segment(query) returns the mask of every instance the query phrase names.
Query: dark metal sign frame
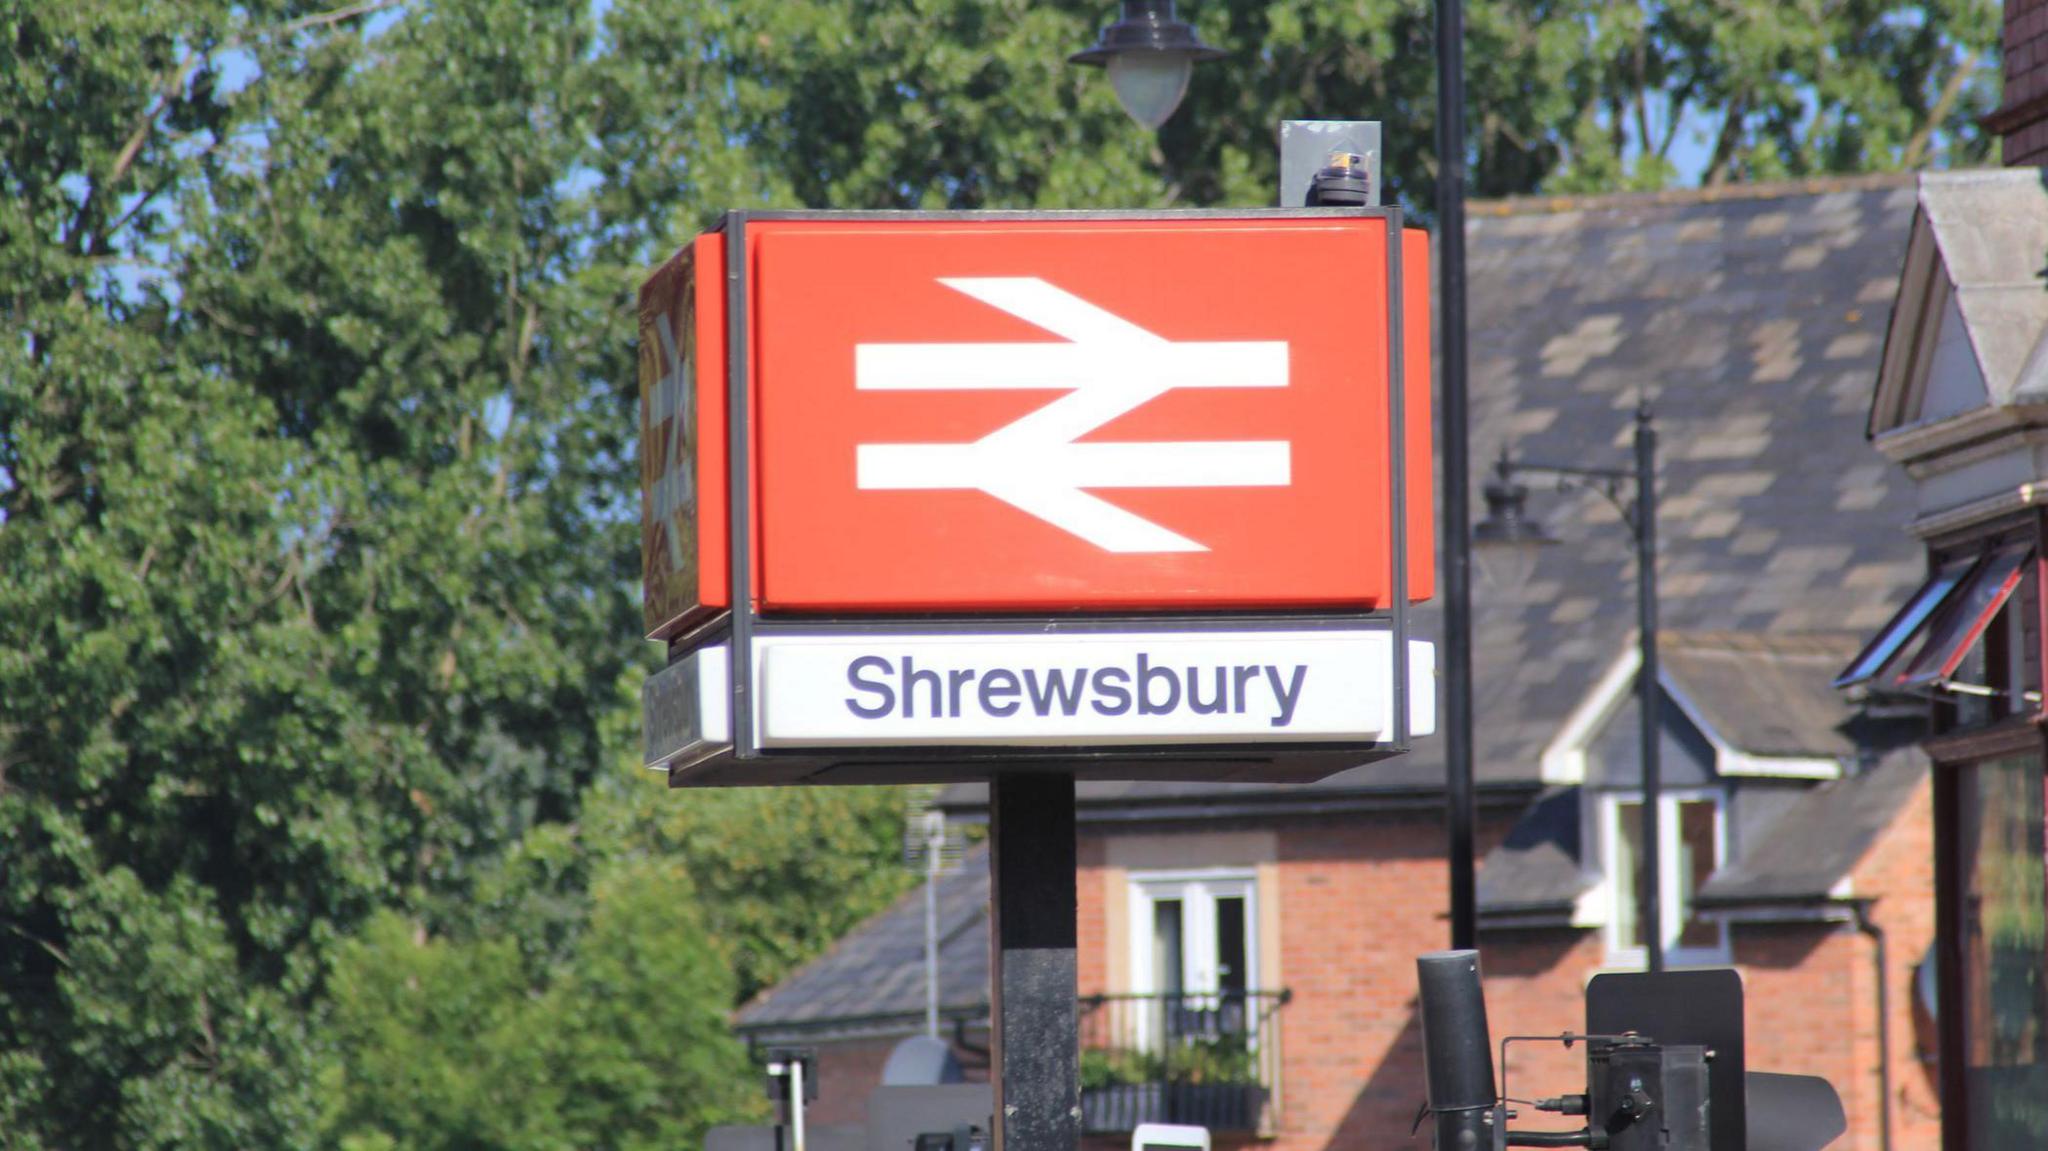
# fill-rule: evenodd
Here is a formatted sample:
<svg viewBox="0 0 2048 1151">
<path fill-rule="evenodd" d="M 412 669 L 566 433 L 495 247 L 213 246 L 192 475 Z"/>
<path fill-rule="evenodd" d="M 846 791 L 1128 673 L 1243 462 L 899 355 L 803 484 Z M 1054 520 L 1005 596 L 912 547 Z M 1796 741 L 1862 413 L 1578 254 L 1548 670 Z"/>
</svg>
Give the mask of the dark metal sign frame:
<svg viewBox="0 0 2048 1151">
<path fill-rule="evenodd" d="M 728 211 L 716 229 L 725 233 L 727 493 L 725 512 L 728 516 L 730 612 L 670 641 L 671 664 L 706 646 L 728 640 L 730 753 L 671 763 L 670 780 L 674 786 L 802 783 L 869 783 L 985 777 L 993 772 L 1046 771 L 1109 779 L 1211 778 L 1241 770 L 1266 780 L 1310 780 L 1410 749 L 1406 380 L 1401 208 L 1387 207 L 1153 211 L 1010 211 L 950 212 Z M 1386 222 L 1387 351 L 1391 605 L 1382 612 L 1280 610 L 1200 613 L 803 614 L 758 612 L 754 603 L 753 415 L 750 408 L 748 227 L 756 222 L 1075 222 L 1303 219 L 1377 219 Z M 1392 640 L 1391 739 L 1372 742 L 1264 742 L 1050 747 L 1034 745 L 923 745 L 892 748 L 763 748 L 755 728 L 754 639 L 758 636 L 857 635 L 876 637 L 982 633 L 1081 634 L 1109 632 L 1209 632 L 1355 629 L 1387 627 Z"/>
</svg>

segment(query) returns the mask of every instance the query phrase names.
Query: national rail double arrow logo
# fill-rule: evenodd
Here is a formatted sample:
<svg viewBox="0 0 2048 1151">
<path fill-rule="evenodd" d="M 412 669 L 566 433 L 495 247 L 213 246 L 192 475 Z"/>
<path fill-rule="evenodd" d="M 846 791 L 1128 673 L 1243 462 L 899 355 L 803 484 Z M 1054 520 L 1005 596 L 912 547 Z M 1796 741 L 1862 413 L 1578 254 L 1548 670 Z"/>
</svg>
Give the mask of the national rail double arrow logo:
<svg viewBox="0 0 2048 1151">
<path fill-rule="evenodd" d="M 1286 388 L 1289 380 L 1288 343 L 1280 341 L 1171 341 L 1039 277 L 940 278 L 945 286 L 1065 339 L 1067 343 L 862 343 L 855 346 L 856 390 L 1069 390 L 1066 394 L 977 440 L 963 443 L 864 443 L 857 445 L 857 486 L 867 490 L 978 490 L 1111 553 L 1205 552 L 1208 547 L 1092 494 L 1094 490 L 1144 488 L 1287 487 L 1292 482 L 1289 441 L 1077 442 L 1080 438 L 1178 388 Z"/>
</svg>

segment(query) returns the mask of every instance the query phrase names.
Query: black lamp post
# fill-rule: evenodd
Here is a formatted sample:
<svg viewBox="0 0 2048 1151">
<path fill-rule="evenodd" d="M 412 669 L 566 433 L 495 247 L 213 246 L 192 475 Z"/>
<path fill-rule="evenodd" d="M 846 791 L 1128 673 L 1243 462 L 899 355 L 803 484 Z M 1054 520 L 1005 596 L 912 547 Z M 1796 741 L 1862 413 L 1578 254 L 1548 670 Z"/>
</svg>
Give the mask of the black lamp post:
<svg viewBox="0 0 2048 1151">
<path fill-rule="evenodd" d="M 1462 0 L 1435 0 L 1436 30 L 1438 175 L 1436 195 L 1441 355 L 1438 360 L 1442 457 L 1441 595 L 1444 618 L 1441 659 L 1451 946 L 1456 949 L 1476 948 L 1475 799 L 1472 741 L 1466 379 L 1465 166 Z M 1177 18 L 1172 0 L 1122 0 L 1120 20 L 1104 29 L 1096 46 L 1070 56 L 1070 62 L 1107 68 L 1121 104 L 1139 123 L 1154 130 L 1170 118 L 1184 94 L 1193 63 L 1226 54 L 1201 42 L 1192 27 Z M 1361 177 L 1353 184 L 1335 164 L 1318 177 L 1316 204 L 1370 203 L 1370 185 Z"/>
<path fill-rule="evenodd" d="M 1658 714 L 1655 458 L 1655 433 L 1651 411 L 1646 401 L 1635 412 L 1634 468 L 1604 468 L 1551 464 L 1513 459 L 1504 450 L 1484 491 L 1488 516 L 1472 530 L 1473 550 L 1492 577 L 1512 587 L 1527 578 L 1539 548 L 1554 541 L 1523 510 L 1529 489 L 1513 480 L 1518 474 L 1556 477 L 1562 487 L 1575 484 L 1594 488 L 1613 503 L 1633 530 L 1637 565 L 1640 665 L 1637 673 L 1642 794 L 1641 855 L 1636 877 L 1638 916 L 1648 971 L 1663 971 L 1664 955 L 1661 914 L 1661 774 Z M 1633 500 L 1623 497 L 1624 486 L 1634 481 Z"/>
<path fill-rule="evenodd" d="M 1462 0 L 1435 0 L 1439 177 L 1436 190 L 1441 354 L 1438 361 L 1442 447 L 1442 592 L 1444 623 L 1442 658 L 1451 947 L 1476 948 L 1475 803 L 1472 740 L 1468 510 L 1467 506 L 1466 291 L 1464 232 L 1465 163 Z M 1203 43 L 1192 27 L 1176 17 L 1173 0 L 1122 0 L 1120 20 L 1104 29 L 1096 46 L 1070 56 L 1070 62 L 1107 68 L 1121 105 L 1139 123 L 1154 130 L 1170 118 L 1184 95 L 1193 63 L 1227 54 Z M 1363 174 L 1343 171 L 1363 164 L 1336 163 L 1318 175 L 1316 204 L 1370 203 L 1371 189 Z"/>
<path fill-rule="evenodd" d="M 1105 68 L 1121 107 L 1146 129 L 1156 130 L 1170 118 L 1183 100 L 1194 63 L 1224 56 L 1225 52 L 1205 44 L 1191 25 L 1176 18 L 1174 0 L 1122 0 L 1120 19 L 1103 29 L 1096 45 L 1069 57 L 1069 62 Z"/>
<path fill-rule="evenodd" d="M 1467 400 L 1466 277 L 1464 206 L 1466 162 L 1462 0 L 1436 0 L 1437 130 L 1438 169 L 1436 187 L 1440 347 L 1438 371 L 1441 436 L 1441 541 L 1443 728 L 1446 769 L 1445 795 L 1452 949 L 1477 948 L 1475 847 L 1476 789 L 1472 749 L 1473 735 L 1470 579 Z"/>
</svg>

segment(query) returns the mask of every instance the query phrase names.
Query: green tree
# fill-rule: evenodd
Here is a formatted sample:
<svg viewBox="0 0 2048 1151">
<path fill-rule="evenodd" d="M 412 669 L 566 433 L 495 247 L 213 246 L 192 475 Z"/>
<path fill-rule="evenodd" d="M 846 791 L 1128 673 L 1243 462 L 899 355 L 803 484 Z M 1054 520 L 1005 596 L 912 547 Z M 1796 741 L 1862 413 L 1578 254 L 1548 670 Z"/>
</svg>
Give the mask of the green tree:
<svg viewBox="0 0 2048 1151">
<path fill-rule="evenodd" d="M 592 795 L 582 822 L 591 841 L 678 861 L 698 887 L 705 926 L 735 973 L 738 1003 L 771 986 L 868 916 L 885 907 L 913 884 L 902 860 L 905 799 L 901 790 L 886 788 L 738 789 L 677 794 L 637 779 Z"/>
<path fill-rule="evenodd" d="M 457 913 L 376 916 L 359 939 L 343 945 L 331 984 L 334 1060 L 320 1084 L 326 1137 L 354 1147 L 518 1149 L 694 1146 L 711 1124 L 760 1118 L 758 1080 L 725 1024 L 729 1008 L 783 975 L 900 893 L 910 881 L 899 864 L 902 795 L 889 789 L 744 790 L 676 796 L 645 772 L 624 767 L 594 786 L 577 823 L 538 826 L 478 880 L 470 904 Z"/>
<path fill-rule="evenodd" d="M 625 516 L 631 376 L 622 308 L 632 270 L 571 257 L 588 223 L 575 182 L 585 145 L 571 81 L 595 41 L 586 4 L 439 3 L 369 34 L 362 5 L 10 3 L 2 18 L 11 52 L 0 81 L 0 298 L 11 332 L 0 348 L 0 932 L 0 1092 L 13 1146 L 301 1146 L 310 1140 L 321 989 L 334 944 L 372 912 L 466 889 L 481 866 L 538 822 L 566 819 L 606 754 L 600 729 L 627 669 L 642 665 L 629 586 L 636 552 Z"/>
<path fill-rule="evenodd" d="M 694 912 L 696 892 L 678 865 L 643 857 L 608 871 L 593 888 L 567 954 L 557 963 L 533 966 L 508 934 L 435 940 L 394 912 L 381 913 L 340 954 L 333 980 L 333 1030 L 343 1055 L 326 1077 L 326 1129 L 343 1145 L 401 1147 L 418 1151 L 549 1151 L 574 1148 L 665 1149 L 698 1146 L 711 1124 L 754 1117 L 762 1101 L 740 1045 L 725 1026 L 732 984 Z"/>
<path fill-rule="evenodd" d="M 346 1109 L 384 1089 L 359 1074 L 322 1093 L 320 1072 L 400 1041 L 453 1066 L 430 1022 L 387 1036 L 354 1014 L 328 1027 L 338 948 L 382 910 L 427 933 L 403 955 L 382 926 L 347 961 L 351 1004 L 393 995 L 439 947 L 475 963 L 487 985 L 447 1006 L 478 1027 L 533 1023 L 506 996 L 564 997 L 604 976 L 592 940 L 694 923 L 709 942 L 674 979 L 729 1000 L 778 978 L 896 890 L 894 799 L 882 793 L 672 795 L 630 774 L 637 680 L 653 657 L 637 637 L 632 290 L 646 267 L 727 206 L 988 207 L 1259 204 L 1273 181 L 1272 123 L 1285 115 L 1376 115 L 1389 122 L 1389 174 L 1410 203 L 1427 204 L 1434 160 L 1428 7 L 1421 1 L 1190 0 L 1185 9 L 1232 59 L 1200 69 L 1186 109 L 1155 139 L 1124 120 L 1099 75 L 1063 64 L 1110 14 L 1107 0 L 615 0 L 600 17 L 587 0 L 0 0 L 0 522 L 0 1124 L 10 1147 L 294 1147 L 336 1133 L 409 1140 Z M 1707 0 L 1633 7 L 1474 0 L 1469 53 L 1476 191 L 1487 195 L 1668 181 L 1674 123 L 1714 127 L 1707 179 L 1859 170 L 1980 156 L 1995 22 L 1988 0 L 1775 7 Z M 641 856 L 680 863 L 697 908 L 604 920 L 591 906 L 632 904 Z M 576 1033 L 627 1084 L 645 1046 L 629 1018 Z M 573 1139 L 598 1121 L 566 1099 L 535 1137 Z M 469 1088 L 453 1082 L 434 1105 L 461 1117 Z M 642 1094 L 586 1096 L 630 1112 Z M 659 1120 L 696 1131 L 710 1111 Z"/>
<path fill-rule="evenodd" d="M 812 206 L 931 208 L 1262 204 L 1275 184 L 1274 127 L 1281 118 L 1378 118 L 1386 123 L 1388 181 L 1414 207 L 1432 203 L 1436 163 L 1432 0 L 1189 0 L 1180 11 L 1230 57 L 1196 69 L 1185 107 L 1155 138 L 1121 119 L 1100 73 L 1064 64 L 1115 11 L 1107 0 L 793 0 L 733 5 L 717 0 L 620 0 L 606 16 L 611 49 L 597 66 L 614 92 L 666 84 L 674 95 L 649 121 L 600 117 L 608 216 L 638 219 L 677 176 L 733 205 L 798 201 Z M 1977 162 L 1991 143 L 1975 121 L 1995 102 L 1998 5 L 1992 0 L 1871 0 L 1850 4 L 1696 0 L 1610 4 L 1600 0 L 1468 0 L 1467 84 L 1472 194 L 1484 196 L 1662 186 L 1677 177 L 1674 157 L 1691 148 L 1705 182 Z"/>
</svg>

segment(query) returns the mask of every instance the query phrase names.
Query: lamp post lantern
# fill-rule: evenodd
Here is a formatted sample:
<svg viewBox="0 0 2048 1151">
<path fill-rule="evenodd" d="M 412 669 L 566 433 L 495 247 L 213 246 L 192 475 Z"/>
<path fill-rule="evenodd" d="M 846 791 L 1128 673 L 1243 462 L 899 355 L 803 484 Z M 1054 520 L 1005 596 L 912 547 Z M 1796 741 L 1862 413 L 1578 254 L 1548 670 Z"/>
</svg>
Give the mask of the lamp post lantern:
<svg viewBox="0 0 2048 1151">
<path fill-rule="evenodd" d="M 1121 106 L 1132 118 L 1147 129 L 1156 130 L 1174 114 L 1185 94 L 1194 63 L 1224 56 L 1225 52 L 1203 42 L 1192 26 L 1177 18 L 1173 0 L 1123 0 L 1119 20 L 1103 29 L 1097 44 L 1068 58 L 1071 63 L 1104 67 Z"/>
<path fill-rule="evenodd" d="M 1494 466 L 1494 475 L 1482 489 L 1488 515 L 1472 529 L 1473 555 L 1488 583 L 1506 589 L 1522 585 L 1531 576 L 1541 549 L 1559 542 L 1526 513 L 1527 487 L 1513 479 L 1515 472 L 1528 466 L 1516 464 L 1505 446 Z"/>
<path fill-rule="evenodd" d="M 1636 877 L 1638 928 L 1643 941 L 1647 970 L 1659 973 L 1664 967 L 1661 883 L 1661 778 L 1657 644 L 1655 432 L 1651 410 L 1646 402 L 1639 405 L 1635 416 L 1633 468 L 1605 468 L 1549 464 L 1515 459 L 1504 450 L 1484 491 L 1488 517 L 1472 529 L 1473 551 L 1490 575 L 1511 586 L 1527 578 L 1540 548 L 1555 541 L 1524 513 L 1528 487 L 1513 481 L 1518 474 L 1556 477 L 1562 487 L 1576 484 L 1593 488 L 1614 503 L 1631 528 L 1637 565 L 1639 666 L 1637 673 L 1642 801 L 1640 823 L 1641 852 Z M 1624 498 L 1623 490 L 1633 481 L 1633 500 Z"/>
</svg>

